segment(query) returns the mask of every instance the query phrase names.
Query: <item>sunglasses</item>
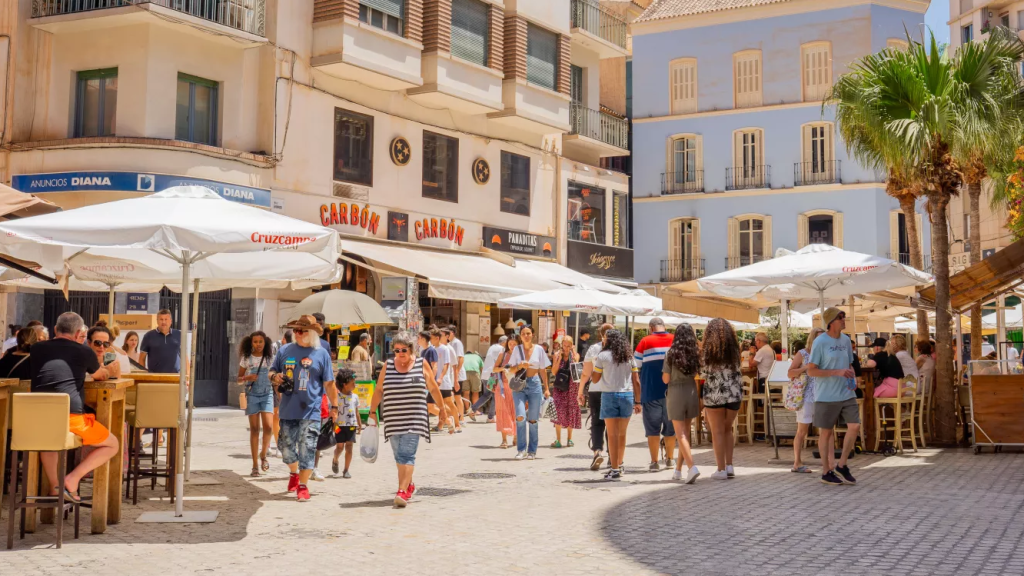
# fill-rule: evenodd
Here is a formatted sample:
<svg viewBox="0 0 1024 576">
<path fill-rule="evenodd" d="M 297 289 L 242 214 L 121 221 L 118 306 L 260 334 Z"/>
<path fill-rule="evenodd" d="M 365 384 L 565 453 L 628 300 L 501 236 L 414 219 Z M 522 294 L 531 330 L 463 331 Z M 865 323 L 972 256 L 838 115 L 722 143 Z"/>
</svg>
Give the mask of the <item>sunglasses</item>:
<svg viewBox="0 0 1024 576">
<path fill-rule="evenodd" d="M 92 345 L 99 347 L 108 348 L 113 344 L 110 342 L 106 342 L 97 340 L 93 340 Z"/>
<path fill-rule="evenodd" d="M 399 354 L 405 354 L 410 352 L 411 351 L 407 348 L 393 348 L 394 353 Z"/>
<path fill-rule="evenodd" d="M 309 330 L 303 329 L 293 329 L 293 333 L 296 334 L 303 334 L 307 332 Z"/>
</svg>

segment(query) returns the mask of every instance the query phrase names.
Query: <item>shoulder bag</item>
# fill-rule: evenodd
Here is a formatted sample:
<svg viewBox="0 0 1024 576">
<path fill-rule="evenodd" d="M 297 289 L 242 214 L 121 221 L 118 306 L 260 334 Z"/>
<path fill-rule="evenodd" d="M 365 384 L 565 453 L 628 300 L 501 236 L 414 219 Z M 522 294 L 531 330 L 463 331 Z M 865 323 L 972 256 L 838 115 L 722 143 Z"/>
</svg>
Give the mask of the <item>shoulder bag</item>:
<svg viewBox="0 0 1024 576">
<path fill-rule="evenodd" d="M 22 357 L 22 359 L 17 362 L 9 371 L 6 377 L 11 379 L 11 376 L 17 369 L 21 364 L 30 358 L 30 354 Z"/>
<path fill-rule="evenodd" d="M 520 392 L 526 389 L 527 385 L 527 369 L 524 368 L 517 371 L 510 381 L 509 384 L 510 389 L 514 392 Z M 525 358 L 525 351 L 524 347 L 520 345 L 518 348 L 521 350 L 525 361 L 529 361 L 530 360 Z"/>
<path fill-rule="evenodd" d="M 568 392 L 570 388 L 570 385 L 573 380 L 571 372 L 572 362 L 572 357 L 562 360 L 562 361 L 558 371 L 556 372 L 553 385 L 554 389 L 563 392 Z"/>
</svg>

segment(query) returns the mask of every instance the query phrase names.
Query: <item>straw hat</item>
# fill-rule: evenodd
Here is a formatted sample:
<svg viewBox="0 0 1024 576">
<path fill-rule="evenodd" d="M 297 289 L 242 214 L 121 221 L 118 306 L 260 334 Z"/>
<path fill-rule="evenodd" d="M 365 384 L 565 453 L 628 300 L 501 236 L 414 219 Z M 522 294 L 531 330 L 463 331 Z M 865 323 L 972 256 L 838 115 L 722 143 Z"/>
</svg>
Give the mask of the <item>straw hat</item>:
<svg viewBox="0 0 1024 576">
<path fill-rule="evenodd" d="M 304 315 L 299 318 L 288 323 L 286 327 L 290 329 L 306 330 L 310 330 L 317 333 L 318 335 L 322 335 L 323 331 L 322 327 L 312 315 Z"/>
</svg>

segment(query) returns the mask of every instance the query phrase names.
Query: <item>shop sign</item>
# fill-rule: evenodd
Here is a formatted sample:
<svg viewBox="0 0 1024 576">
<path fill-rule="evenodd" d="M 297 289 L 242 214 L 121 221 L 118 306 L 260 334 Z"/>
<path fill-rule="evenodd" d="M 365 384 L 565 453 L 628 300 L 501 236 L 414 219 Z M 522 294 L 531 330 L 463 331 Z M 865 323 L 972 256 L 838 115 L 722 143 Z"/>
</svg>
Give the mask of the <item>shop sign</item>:
<svg viewBox="0 0 1024 576">
<path fill-rule="evenodd" d="M 127 312 L 148 312 L 148 294 L 144 293 L 127 293 Z"/>
<path fill-rule="evenodd" d="M 327 203 L 320 206 L 320 218 L 323 226 L 345 226 L 365 230 L 376 236 L 381 218 L 379 214 L 371 209 L 369 205 L 361 205 L 357 203 Z M 348 231 L 338 227 L 341 232 Z"/>
<path fill-rule="evenodd" d="M 262 207 L 271 207 L 271 194 L 270 190 L 198 178 L 171 175 L 130 172 L 97 172 L 89 171 L 23 175 L 15 175 L 12 180 L 12 185 L 15 189 L 29 193 L 107 191 L 146 193 L 155 193 L 171 187 L 193 185 L 209 188 L 227 200 Z"/>
<path fill-rule="evenodd" d="M 156 314 L 114 314 L 114 322 L 122 333 L 131 330 L 141 331 L 142 330 L 152 330 L 157 328 Z"/>
<path fill-rule="evenodd" d="M 438 238 L 452 241 L 457 245 L 462 246 L 465 233 L 465 229 L 461 226 L 456 224 L 454 220 L 431 218 L 422 218 L 422 220 L 417 220 L 414 225 L 416 238 L 421 241 L 430 238 Z"/>
<path fill-rule="evenodd" d="M 590 275 L 633 280 L 633 251 L 629 249 L 584 242 L 568 240 L 567 262 L 568 268 Z"/>
<path fill-rule="evenodd" d="M 965 252 L 961 253 L 949 254 L 948 258 L 949 272 L 951 275 L 962 271 L 970 265 L 970 254 Z"/>
<path fill-rule="evenodd" d="M 409 236 L 409 215 L 406 213 L 388 211 L 388 230 L 387 239 L 393 241 L 408 242 Z"/>
<path fill-rule="evenodd" d="M 490 249 L 505 252 L 550 258 L 554 258 L 556 253 L 555 249 L 556 241 L 554 237 L 537 235 L 529 233 L 492 227 L 483 226 L 483 246 Z"/>
</svg>

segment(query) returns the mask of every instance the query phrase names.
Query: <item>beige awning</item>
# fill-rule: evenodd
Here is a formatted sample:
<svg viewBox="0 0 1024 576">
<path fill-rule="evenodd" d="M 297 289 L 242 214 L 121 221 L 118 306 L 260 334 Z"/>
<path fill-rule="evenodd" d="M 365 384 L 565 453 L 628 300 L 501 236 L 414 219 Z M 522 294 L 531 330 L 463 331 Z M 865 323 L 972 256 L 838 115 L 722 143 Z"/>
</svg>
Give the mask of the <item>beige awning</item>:
<svg viewBox="0 0 1024 576">
<path fill-rule="evenodd" d="M 31 194 L 22 192 L 0 183 L 0 219 L 22 218 L 60 211 L 60 207 Z"/>
<path fill-rule="evenodd" d="M 1002 294 L 1024 287 L 1024 238 L 996 252 L 987 258 L 950 277 L 949 282 L 950 303 L 953 310 L 962 312 L 975 303 L 985 303 Z M 931 302 L 935 302 L 935 284 L 921 290 L 921 298 Z"/>
</svg>

